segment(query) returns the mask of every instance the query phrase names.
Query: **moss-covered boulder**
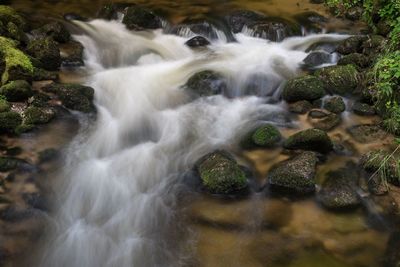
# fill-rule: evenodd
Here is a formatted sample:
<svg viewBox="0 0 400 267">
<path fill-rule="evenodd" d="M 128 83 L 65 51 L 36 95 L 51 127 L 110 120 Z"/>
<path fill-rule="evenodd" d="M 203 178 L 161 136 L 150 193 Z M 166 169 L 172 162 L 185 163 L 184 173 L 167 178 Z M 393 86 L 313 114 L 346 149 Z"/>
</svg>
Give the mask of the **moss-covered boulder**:
<svg viewBox="0 0 400 267">
<path fill-rule="evenodd" d="M 313 104 L 306 100 L 301 100 L 303 101 L 299 101 L 292 103 L 289 104 L 289 111 L 293 113 L 300 114 L 304 114 L 306 113 L 313 108 Z"/>
<path fill-rule="evenodd" d="M 41 68 L 36 68 L 35 66 L 32 78 L 33 81 L 46 81 L 50 80 L 54 81 L 58 80 L 59 76 L 57 72 L 51 71 L 47 71 Z"/>
<path fill-rule="evenodd" d="M 26 30 L 27 28 L 27 24 L 25 19 L 20 15 L 12 8 L 9 6 L 4 5 L 0 5 L 0 22 L 1 22 L 5 25 L 6 25 L 10 22 L 11 22 L 23 30 Z"/>
<path fill-rule="evenodd" d="M 386 39 L 382 36 L 378 35 L 369 35 L 362 45 L 363 51 L 363 53 L 374 58 L 376 58 L 385 48 L 387 44 L 387 43 Z"/>
<path fill-rule="evenodd" d="M 307 194 L 311 193 L 315 191 L 315 172 L 317 160 L 316 154 L 313 152 L 304 152 L 288 160 L 281 162 L 274 166 L 272 168 L 268 175 L 268 183 L 272 191 L 283 192 L 293 192 L 299 194 Z"/>
<path fill-rule="evenodd" d="M 299 77 L 288 80 L 288 81 L 283 90 L 282 95 L 283 99 L 289 102 L 294 102 L 303 100 L 307 100 L 312 101 L 320 98 L 325 95 L 324 85 L 322 81 L 316 77 L 309 75 Z"/>
<path fill-rule="evenodd" d="M 142 7 L 136 6 L 132 6 L 127 8 L 126 13 L 122 21 L 127 27 L 129 29 L 137 30 L 148 29 L 154 29 L 161 28 L 162 26 L 162 22 L 160 18 L 152 11 L 148 9 Z"/>
<path fill-rule="evenodd" d="M 337 48 L 337 52 L 346 55 L 354 53 L 361 53 L 363 49 L 362 44 L 363 46 L 363 42 L 368 38 L 365 36 L 353 36 L 341 42 Z"/>
<path fill-rule="evenodd" d="M 3 65 L 4 67 L 0 69 L 2 72 L 1 80 L 2 84 L 6 83 L 13 80 L 31 80 L 33 73 L 33 66 L 31 61 L 28 56 L 21 51 L 17 48 L 17 43 L 10 39 L 0 36 L 0 65 Z"/>
<path fill-rule="evenodd" d="M 11 107 L 10 103 L 8 102 L 4 96 L 0 95 L 0 112 L 2 112 L 9 111 Z"/>
<path fill-rule="evenodd" d="M 321 190 L 317 193 L 317 198 L 321 204 L 325 207 L 329 209 L 345 209 L 357 207 L 360 203 L 360 199 L 357 192 L 358 186 L 358 182 L 359 178 L 355 166 L 347 167 L 343 168 L 333 171 L 327 173 L 325 179 L 321 185 Z"/>
<path fill-rule="evenodd" d="M 93 98 L 94 100 L 94 89 L 90 87 L 77 84 L 53 84 L 45 88 L 48 92 L 52 92 L 58 96 L 64 106 L 70 109 L 77 110 L 83 112 L 90 112 L 94 111 Z"/>
<path fill-rule="evenodd" d="M 52 71 L 58 70 L 61 64 L 61 59 L 59 47 L 57 42 L 50 37 L 43 38 L 37 39 L 31 41 L 27 48 L 27 52 L 32 56 L 41 62 L 43 68 L 47 70 Z"/>
<path fill-rule="evenodd" d="M 324 153 L 330 152 L 333 148 L 333 144 L 331 140 L 325 131 L 320 130 L 318 129 L 313 128 L 301 131 L 291 136 L 284 142 L 283 146 L 288 149 L 292 149 L 309 150 Z"/>
<path fill-rule="evenodd" d="M 329 92 L 333 94 L 344 95 L 348 95 L 353 93 L 357 87 L 360 80 L 359 77 L 359 73 L 354 65 L 347 65 L 345 66 L 332 66 L 320 69 L 315 74 L 319 79 L 323 81 L 323 87 Z"/>
<path fill-rule="evenodd" d="M 41 39 L 46 37 L 50 37 L 56 41 L 60 43 L 65 43 L 71 40 L 71 36 L 69 32 L 64 25 L 60 22 L 52 22 L 32 31 L 31 32 L 35 39 Z"/>
<path fill-rule="evenodd" d="M 30 125 L 39 124 L 43 124 L 47 123 L 54 118 L 55 114 L 54 110 L 50 108 L 41 107 L 29 106 L 24 112 L 24 123 Z"/>
<path fill-rule="evenodd" d="M 346 108 L 343 98 L 339 96 L 332 96 L 334 97 L 330 97 L 324 101 L 324 103 L 323 107 L 327 110 L 334 113 L 339 114 L 343 112 Z"/>
<path fill-rule="evenodd" d="M 16 169 L 17 168 L 26 163 L 25 161 L 17 158 L 9 157 L 5 157 L 1 156 L 0 159 L 0 172 L 5 172 Z"/>
<path fill-rule="evenodd" d="M 6 26 L 6 33 L 5 35 L 10 38 L 18 41 L 24 44 L 27 44 L 28 42 L 28 38 L 24 31 L 15 24 L 12 22 L 8 22 Z"/>
<path fill-rule="evenodd" d="M 362 116 L 372 116 L 376 114 L 375 108 L 372 106 L 368 104 L 359 102 L 358 101 L 353 104 L 352 109 L 355 114 Z"/>
<path fill-rule="evenodd" d="M 251 131 L 250 132 L 250 133 L 246 135 L 244 139 L 241 143 L 242 147 L 246 148 L 263 147 L 271 147 L 275 146 L 279 143 L 282 138 L 282 137 L 279 131 L 274 125 L 269 124 L 265 124 L 263 125 L 258 127 Z"/>
<path fill-rule="evenodd" d="M 12 111 L 8 111 L 6 112 L 1 112 L 0 115 L 0 133 L 14 133 L 16 129 L 22 122 L 22 120 L 21 116 L 17 113 Z"/>
<path fill-rule="evenodd" d="M 232 157 L 225 151 L 217 151 L 203 157 L 196 165 L 200 178 L 206 190 L 214 194 L 232 194 L 236 193 L 241 192 L 247 189 L 248 185 L 246 175 L 245 173 Z"/>
<path fill-rule="evenodd" d="M 366 55 L 359 53 L 351 53 L 353 54 L 346 55 L 340 58 L 337 64 L 340 65 L 349 65 L 353 64 L 359 68 L 359 69 L 363 69 L 368 67 L 371 65 L 371 61 Z"/>
<path fill-rule="evenodd" d="M 357 142 L 362 143 L 368 143 L 379 142 L 388 136 L 388 134 L 377 125 L 371 124 L 361 124 L 359 125 L 355 125 L 351 127 L 348 128 L 347 131 Z"/>
<path fill-rule="evenodd" d="M 12 81 L 0 87 L 0 94 L 4 95 L 8 101 L 21 101 L 25 100 L 31 96 L 32 96 L 33 92 L 31 86 L 27 81 L 22 80 L 18 80 L 16 81 Z"/>
<path fill-rule="evenodd" d="M 308 120 L 313 127 L 320 130 L 327 131 L 331 130 L 337 126 L 341 123 L 341 117 L 337 114 L 321 109 L 312 109 L 308 114 Z"/>
<path fill-rule="evenodd" d="M 187 82 L 184 87 L 192 93 L 199 96 L 209 96 L 217 94 L 222 94 L 227 91 L 227 87 L 226 82 L 222 75 L 213 71 L 203 71 L 193 75 Z"/>
</svg>

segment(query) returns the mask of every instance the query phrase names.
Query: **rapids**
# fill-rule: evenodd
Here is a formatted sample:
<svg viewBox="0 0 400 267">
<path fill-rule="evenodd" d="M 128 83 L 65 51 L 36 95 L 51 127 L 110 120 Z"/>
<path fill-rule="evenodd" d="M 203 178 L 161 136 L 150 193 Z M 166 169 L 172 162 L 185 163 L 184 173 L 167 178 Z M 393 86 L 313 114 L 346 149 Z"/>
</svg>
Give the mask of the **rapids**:
<svg viewBox="0 0 400 267">
<path fill-rule="evenodd" d="M 307 49 L 317 42 L 336 42 L 348 37 L 344 35 L 324 34 L 288 38 L 278 43 L 251 37 L 244 32 L 235 35 L 236 42 L 227 42 L 223 36 L 215 40 L 207 49 L 193 50 L 184 45 L 191 35 L 183 37 L 164 33 L 160 30 L 144 33 L 127 31 L 121 22 L 94 20 L 90 22 L 73 22 L 81 31 L 73 37 L 85 46 L 85 71 L 89 73 L 85 83 L 95 89 L 95 101 L 97 109 L 97 118 L 95 122 L 81 120 L 82 130 L 66 152 L 66 162 L 55 190 L 60 193 L 55 205 L 56 214 L 51 219 L 51 227 L 41 260 L 40 266 L 52 267 L 147 266 L 185 266 L 190 258 L 190 247 L 195 238 L 181 221 L 178 207 L 181 193 L 185 190 L 183 176 L 201 156 L 218 148 L 237 149 L 239 140 L 250 126 L 263 121 L 286 127 L 292 126 L 295 122 L 291 121 L 283 104 L 279 99 L 282 82 L 300 73 L 303 59 L 308 55 Z M 213 70 L 222 73 L 229 81 L 228 90 L 221 95 L 192 99 L 183 86 L 192 75 L 203 70 Z M 245 94 L 244 89 L 249 81 L 254 81 L 255 77 L 260 77 L 261 89 L 251 95 Z"/>
</svg>

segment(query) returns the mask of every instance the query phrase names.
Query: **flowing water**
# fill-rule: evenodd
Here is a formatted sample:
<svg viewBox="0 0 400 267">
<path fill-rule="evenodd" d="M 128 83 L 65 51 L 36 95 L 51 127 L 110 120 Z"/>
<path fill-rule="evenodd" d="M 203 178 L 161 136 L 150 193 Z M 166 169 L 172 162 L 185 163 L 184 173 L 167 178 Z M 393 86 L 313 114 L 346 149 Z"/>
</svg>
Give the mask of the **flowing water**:
<svg viewBox="0 0 400 267">
<path fill-rule="evenodd" d="M 193 50 L 185 45 L 190 33 L 183 37 L 169 34 L 159 30 L 144 33 L 128 31 L 119 21 L 92 20 L 88 22 L 72 22 L 80 32 L 73 37 L 85 46 L 85 75 L 83 82 L 95 89 L 95 102 L 98 112 L 96 121 L 82 119 L 80 132 L 65 153 L 65 164 L 54 186 L 57 196 L 52 199 L 55 212 L 48 220 L 47 235 L 35 258 L 38 266 L 54 267 L 145 266 L 357 266 L 379 266 L 379 260 L 384 252 L 387 236 L 385 232 L 371 228 L 363 211 L 341 214 L 331 213 L 321 210 L 312 198 L 294 201 L 267 196 L 265 192 L 259 190 L 265 183 L 264 178 L 272 163 L 285 158 L 278 150 L 243 152 L 239 149 L 239 142 L 248 129 L 259 122 L 268 122 L 279 126 L 285 136 L 308 125 L 289 115 L 285 103 L 279 100 L 281 81 L 300 74 L 302 61 L 308 54 L 307 49 L 316 43 L 335 43 L 348 36 L 337 34 L 320 34 L 289 38 L 277 43 L 249 36 L 246 32 L 235 34 L 236 42 L 228 42 L 224 32 L 216 30 L 218 36 L 207 49 Z M 189 185 L 192 181 L 185 175 L 199 158 L 216 149 L 225 149 L 235 152 L 240 162 L 253 168 L 257 179 L 254 191 L 248 198 L 239 200 L 219 199 L 192 191 Z M 228 89 L 221 95 L 193 99 L 183 86 L 192 75 L 203 70 L 212 70 L 222 73 L 228 80 Z M 263 85 L 250 95 L 245 91 L 248 83 L 262 76 Z M 328 161 L 327 167 L 340 166 L 351 157 L 333 158 Z M 345 113 L 345 123 L 351 125 L 355 123 L 349 114 Z M 322 167 L 318 173 L 327 172 Z"/>
</svg>

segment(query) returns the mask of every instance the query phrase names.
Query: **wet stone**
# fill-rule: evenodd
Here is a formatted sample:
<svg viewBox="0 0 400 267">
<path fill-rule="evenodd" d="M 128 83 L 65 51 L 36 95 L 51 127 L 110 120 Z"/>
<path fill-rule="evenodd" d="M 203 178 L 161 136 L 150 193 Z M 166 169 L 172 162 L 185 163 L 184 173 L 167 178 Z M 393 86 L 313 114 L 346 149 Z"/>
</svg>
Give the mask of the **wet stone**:
<svg viewBox="0 0 400 267">
<path fill-rule="evenodd" d="M 313 106 L 309 101 L 303 100 L 304 101 L 299 101 L 294 103 L 290 103 L 289 106 L 289 111 L 293 113 L 300 114 L 304 114 L 306 113 L 313 108 Z"/>
<path fill-rule="evenodd" d="M 205 38 L 201 36 L 197 36 L 192 38 L 185 43 L 186 45 L 192 48 L 200 47 L 204 47 L 210 45 L 210 42 Z"/>
<path fill-rule="evenodd" d="M 354 113 L 361 116 L 372 116 L 376 114 L 375 108 L 372 106 L 365 103 L 357 102 L 355 102 L 352 108 Z"/>
<path fill-rule="evenodd" d="M 377 125 L 369 124 L 362 124 L 360 125 L 356 125 L 351 127 L 347 129 L 347 131 L 357 142 L 362 143 L 370 143 L 377 142 L 381 141 L 389 135 Z"/>
</svg>

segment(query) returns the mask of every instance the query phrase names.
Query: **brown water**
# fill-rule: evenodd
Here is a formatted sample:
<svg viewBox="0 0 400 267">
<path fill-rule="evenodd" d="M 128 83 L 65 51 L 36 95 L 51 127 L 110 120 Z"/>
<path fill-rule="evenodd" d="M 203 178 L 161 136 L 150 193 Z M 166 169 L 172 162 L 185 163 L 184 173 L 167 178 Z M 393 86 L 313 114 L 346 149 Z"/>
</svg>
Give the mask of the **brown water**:
<svg viewBox="0 0 400 267">
<path fill-rule="evenodd" d="M 365 208 L 348 213 L 338 213 L 326 211 L 319 206 L 313 197 L 294 201 L 288 199 L 268 196 L 264 191 L 242 200 L 225 200 L 206 195 L 193 194 L 181 206 L 187 226 L 193 233 L 195 241 L 187 253 L 192 255 L 191 265 L 201 267 L 233 267 L 237 266 L 302 267 L 379 267 L 386 248 L 389 230 L 382 227 L 372 227 L 369 221 L 370 211 Z M 126 1 L 145 5 L 156 9 L 167 16 L 171 21 L 177 23 L 185 19 L 206 15 L 225 14 L 231 10 L 242 9 L 256 10 L 274 16 L 289 18 L 298 13 L 312 10 L 328 17 L 324 6 L 309 4 L 308 0 L 234 1 L 166 1 Z M 326 172 L 339 168 L 349 161 L 356 162 L 361 154 L 374 148 L 390 147 L 392 143 L 392 136 L 369 144 L 359 144 L 350 137 L 345 129 L 355 124 L 376 122 L 379 118 L 373 117 L 366 118 L 348 114 L 340 126 L 329 133 L 332 139 L 344 144 L 355 153 L 351 156 L 330 156 L 327 162 L 318 168 L 317 179 L 320 183 Z M 60 148 L 71 139 L 75 132 L 76 124 L 69 121 L 56 121 L 35 134 L 7 140 L 7 146 L 19 146 L 24 148 L 22 157 L 37 163 L 37 151 L 52 147 Z M 35 1 L 13 0 L 12 5 L 16 8 L 33 16 L 49 16 L 58 18 L 69 11 L 93 18 L 101 6 L 108 1 L 103 0 L 57 1 Z M 1 222 L 5 246 L 17 256 L 28 258 L 32 248 L 42 233 L 43 225 L 39 222 L 26 221 L 19 223 Z M 260 184 L 265 184 L 266 175 L 273 164 L 287 158 L 279 148 L 243 152 L 240 156 L 240 160 L 253 167 Z M 20 194 L 26 192 L 33 193 L 38 191 L 37 184 L 42 185 L 45 191 L 52 182 L 51 175 L 55 173 L 49 168 L 43 175 L 43 180 L 39 183 L 31 183 L 28 174 L 17 175 L 9 196 L 21 204 Z M 332 31 L 358 31 L 361 25 L 354 25 L 350 22 L 330 18 L 326 27 Z M 305 116 L 298 116 L 299 128 L 293 129 L 280 129 L 285 137 L 301 129 L 305 129 L 311 127 Z M 65 72 L 60 75 L 66 81 L 80 81 L 81 76 Z M 9 266 L 15 266 L 12 260 Z M 19 266 L 27 266 L 25 262 Z"/>
</svg>

